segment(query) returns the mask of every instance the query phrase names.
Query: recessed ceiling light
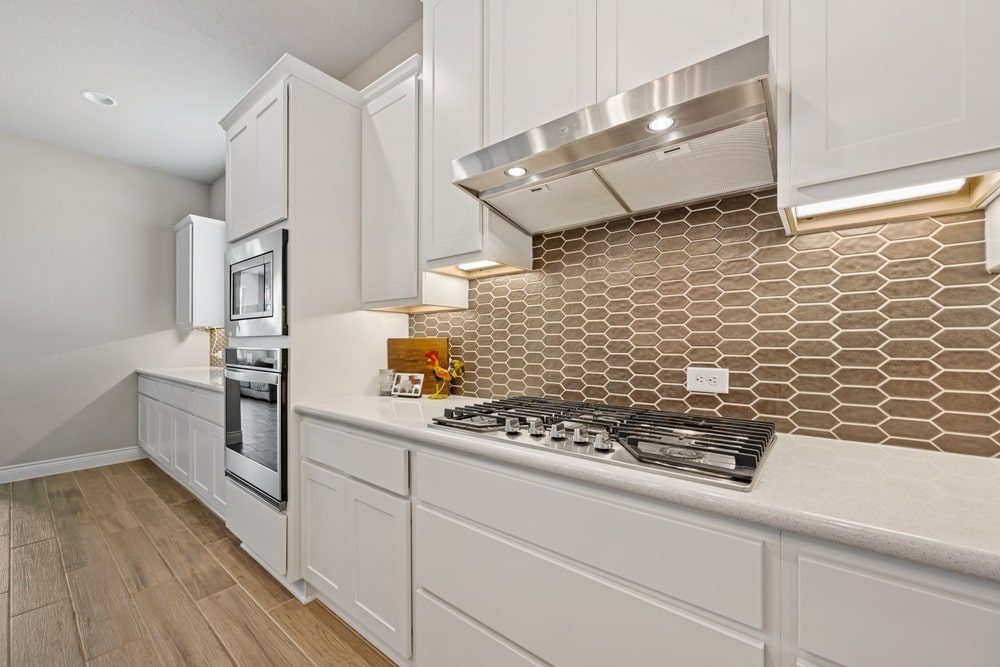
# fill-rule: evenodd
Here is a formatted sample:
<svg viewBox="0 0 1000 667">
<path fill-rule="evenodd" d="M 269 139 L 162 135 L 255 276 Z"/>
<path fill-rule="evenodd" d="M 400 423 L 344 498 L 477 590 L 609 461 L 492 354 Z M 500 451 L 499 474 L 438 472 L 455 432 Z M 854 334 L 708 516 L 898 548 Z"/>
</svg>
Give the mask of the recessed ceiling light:
<svg viewBox="0 0 1000 667">
<path fill-rule="evenodd" d="M 486 260 L 479 261 L 471 262 L 457 265 L 459 269 L 465 271 L 472 271 L 495 267 L 500 265 L 498 262 Z"/>
<path fill-rule="evenodd" d="M 651 120 L 647 125 L 647 130 L 654 132 L 661 132 L 667 130 L 675 124 L 675 120 L 667 116 L 658 116 Z"/>
<path fill-rule="evenodd" d="M 518 166 L 514 166 L 506 170 L 505 172 L 508 176 L 515 177 L 519 177 L 523 176 L 527 174 L 527 169 L 523 167 Z"/>
<path fill-rule="evenodd" d="M 83 90 L 79 93 L 87 100 L 98 105 L 112 107 L 118 104 L 116 100 L 110 96 L 100 92 L 91 90 Z"/>
<path fill-rule="evenodd" d="M 966 179 L 958 178 L 926 184 L 895 189 L 829 201 L 803 205 L 795 207 L 795 213 L 798 217 L 802 218 L 840 211 L 864 208 L 898 202 L 948 194 L 952 194 L 959 191 L 965 184 Z"/>
</svg>

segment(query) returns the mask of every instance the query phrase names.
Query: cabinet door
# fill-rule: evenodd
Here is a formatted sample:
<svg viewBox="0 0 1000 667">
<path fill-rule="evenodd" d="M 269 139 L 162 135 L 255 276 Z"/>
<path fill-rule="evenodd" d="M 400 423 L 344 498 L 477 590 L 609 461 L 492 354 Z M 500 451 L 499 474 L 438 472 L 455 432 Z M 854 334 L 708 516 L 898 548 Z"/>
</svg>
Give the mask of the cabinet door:
<svg viewBox="0 0 1000 667">
<path fill-rule="evenodd" d="M 211 425 L 212 431 L 212 441 L 211 448 L 213 460 L 213 483 L 211 500 L 210 504 L 220 516 L 226 516 L 227 496 L 227 489 L 225 473 L 225 451 L 224 428 L 216 425 Z"/>
<path fill-rule="evenodd" d="M 187 484 L 189 483 L 191 466 L 191 416 L 185 412 L 171 407 L 171 418 L 173 422 L 174 445 L 173 452 L 172 469 L 175 477 Z"/>
<path fill-rule="evenodd" d="M 286 84 L 283 80 L 271 90 L 238 122 L 227 132 L 227 205 L 228 217 L 227 240 L 237 239 L 286 218 L 288 213 L 287 178 L 288 141 L 287 122 L 288 102 Z"/>
<path fill-rule="evenodd" d="M 487 141 L 492 143 L 530 129 L 594 103 L 596 99 L 596 0 L 487 0 Z"/>
<path fill-rule="evenodd" d="M 598 99 L 605 99 L 764 35 L 764 0 L 598 0 L 597 43 Z"/>
<path fill-rule="evenodd" d="M 453 185 L 452 161 L 481 148 L 483 143 L 483 71 L 482 0 L 428 0 L 424 5 L 424 52 L 425 60 L 422 98 L 423 118 L 423 144 L 422 159 L 424 176 L 421 226 L 423 230 L 425 260 L 435 260 L 480 251 L 483 247 L 483 212 L 480 203 Z"/>
<path fill-rule="evenodd" d="M 215 462 L 213 446 L 217 439 L 216 432 L 220 428 L 194 416 L 191 420 L 190 437 L 191 453 L 190 487 L 206 504 L 213 505 L 212 501 L 215 478 L 214 468 Z"/>
<path fill-rule="evenodd" d="M 380 638 L 404 657 L 410 657 L 411 600 L 410 571 L 410 502 L 351 480 L 348 512 L 349 532 L 348 542 L 351 548 L 351 593 L 348 609 Z"/>
<path fill-rule="evenodd" d="M 154 408 L 156 415 L 157 436 L 156 441 L 157 446 L 156 455 L 159 461 L 169 468 L 172 462 L 174 443 L 174 422 L 172 418 L 172 408 L 164 403 L 156 402 Z"/>
<path fill-rule="evenodd" d="M 989 0 L 961 0 L 944 6 L 933 0 L 885 0 L 881 2 L 797 0 L 789 5 L 789 84 L 791 91 L 790 171 L 792 185 L 807 185 L 1000 148 L 1000 86 L 984 84 L 995 80 L 995 63 L 1000 56 L 1000 43 L 994 33 L 1000 19 L 1000 4 Z"/>
<path fill-rule="evenodd" d="M 418 262 L 418 82 L 415 74 L 368 102 L 362 117 L 362 299 L 366 302 L 418 298 Z"/>
<path fill-rule="evenodd" d="M 349 599 L 349 553 L 347 515 L 349 503 L 350 483 L 347 478 L 309 463 L 302 462 L 302 497 L 303 517 L 302 530 L 304 577 L 308 583 L 320 591 L 334 603 L 346 607 Z"/>
<path fill-rule="evenodd" d="M 193 229 L 191 224 L 185 224 L 175 232 L 176 262 L 176 325 L 183 327 L 192 326 L 192 269 Z"/>
<path fill-rule="evenodd" d="M 150 407 L 151 399 L 139 393 L 138 398 L 138 418 L 137 423 L 138 427 L 137 442 L 142 449 L 150 454 Z"/>
</svg>

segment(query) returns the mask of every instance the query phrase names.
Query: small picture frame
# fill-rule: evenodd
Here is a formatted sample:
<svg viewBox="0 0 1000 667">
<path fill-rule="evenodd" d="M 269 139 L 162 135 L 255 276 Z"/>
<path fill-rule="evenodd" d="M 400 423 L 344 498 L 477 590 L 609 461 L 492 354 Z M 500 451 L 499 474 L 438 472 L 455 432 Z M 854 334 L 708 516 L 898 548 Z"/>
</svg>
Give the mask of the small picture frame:
<svg viewBox="0 0 1000 667">
<path fill-rule="evenodd" d="M 396 373 L 393 382 L 391 390 L 391 395 L 400 397 L 419 398 L 422 394 L 423 383 L 425 378 L 423 373 Z"/>
</svg>

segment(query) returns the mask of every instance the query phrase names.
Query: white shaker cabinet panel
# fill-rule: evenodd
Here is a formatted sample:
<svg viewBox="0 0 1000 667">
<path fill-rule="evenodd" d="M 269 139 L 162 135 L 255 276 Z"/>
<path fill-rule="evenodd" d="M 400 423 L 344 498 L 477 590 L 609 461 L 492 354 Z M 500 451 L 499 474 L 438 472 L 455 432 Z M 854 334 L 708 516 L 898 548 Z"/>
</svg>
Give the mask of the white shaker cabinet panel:
<svg viewBox="0 0 1000 667">
<path fill-rule="evenodd" d="M 231 241 L 240 238 L 288 217 L 288 102 L 286 81 L 282 80 L 227 131 L 227 240 Z"/>
<path fill-rule="evenodd" d="M 423 198 L 422 224 L 426 259 L 436 259 L 478 252 L 483 248 L 483 208 L 477 201 L 453 185 L 452 161 L 477 150 L 483 146 L 483 8 L 481 0 L 428 0 L 424 6 L 424 25 L 423 136 L 425 143 L 422 153 Z"/>
<path fill-rule="evenodd" d="M 402 656 L 410 656 L 410 502 L 311 463 L 302 462 L 303 494 L 303 562 L 306 581 L 351 615 Z"/>
<path fill-rule="evenodd" d="M 194 240 L 193 227 L 189 224 L 184 224 L 175 229 L 176 292 L 175 297 L 175 317 L 177 325 L 184 327 L 193 325 L 193 318 L 192 269 Z"/>
<path fill-rule="evenodd" d="M 189 486 L 202 501 L 220 515 L 224 515 L 225 507 L 224 456 L 223 428 L 196 417 L 192 417 L 190 433 L 191 463 L 190 481 Z"/>
<path fill-rule="evenodd" d="M 487 143 L 492 143 L 528 130 L 596 102 L 596 0 L 487 0 L 486 24 L 487 28 Z"/>
<path fill-rule="evenodd" d="M 419 296 L 418 209 L 418 111 L 419 107 L 417 74 L 413 74 L 368 102 L 362 115 L 362 298 L 365 303 L 400 299 L 415 299 Z"/>
<path fill-rule="evenodd" d="M 154 455 L 155 451 L 151 435 L 152 413 L 152 406 L 153 400 L 144 394 L 138 394 L 138 445 L 149 455 Z"/>
<path fill-rule="evenodd" d="M 191 415 L 173 407 L 171 411 L 171 418 L 173 422 L 174 444 L 172 466 L 172 472 L 177 479 L 186 485 L 190 484 L 191 456 Z"/>
<path fill-rule="evenodd" d="M 157 428 L 156 445 L 156 457 L 165 468 L 170 469 L 172 465 L 174 442 L 174 422 L 171 407 L 165 403 L 155 402 L 153 408 L 155 415 L 154 422 Z"/>
<path fill-rule="evenodd" d="M 345 477 L 310 463 L 302 462 L 302 533 L 303 547 L 302 551 L 304 579 L 337 605 L 346 606 L 349 599 L 349 554 L 347 512 L 350 481 Z"/>
<path fill-rule="evenodd" d="M 958 0 L 950 4 L 929 0 L 883 0 L 875 3 L 858 0 L 783 0 L 782 9 L 788 16 L 782 42 L 786 47 L 790 124 L 790 186 L 799 187 L 965 156 L 1000 148 L 1000 86 L 995 85 L 1000 43 L 995 34 L 1000 18 L 1000 4 L 992 0 Z M 912 177 L 909 186 L 946 177 L 972 175 L 955 166 L 959 173 L 929 171 Z M 860 191 L 887 189 L 873 184 Z"/>
<path fill-rule="evenodd" d="M 597 0 L 597 99 L 605 99 L 760 37 L 765 33 L 763 0 Z"/>
<path fill-rule="evenodd" d="M 827 543 L 782 535 L 782 613 L 784 625 L 781 633 L 788 649 L 783 664 L 836 664 L 857 667 L 880 667 L 884 665 L 990 667 L 1000 665 L 1000 596 L 996 587 L 980 581 Z"/>
</svg>

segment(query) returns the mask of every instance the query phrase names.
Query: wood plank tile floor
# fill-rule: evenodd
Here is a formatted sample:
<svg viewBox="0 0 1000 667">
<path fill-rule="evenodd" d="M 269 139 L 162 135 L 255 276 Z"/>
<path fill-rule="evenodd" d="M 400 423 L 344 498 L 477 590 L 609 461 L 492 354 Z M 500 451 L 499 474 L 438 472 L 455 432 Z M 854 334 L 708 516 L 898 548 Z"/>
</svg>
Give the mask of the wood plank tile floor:
<svg viewBox="0 0 1000 667">
<path fill-rule="evenodd" d="M 317 602 L 304 606 L 244 552 L 220 520 L 149 460 L 144 460 L 0 485 L 0 665 L 52 667 L 66 665 L 134 666 L 161 665 L 304 665 L 389 666 L 393 663 Z"/>
</svg>

